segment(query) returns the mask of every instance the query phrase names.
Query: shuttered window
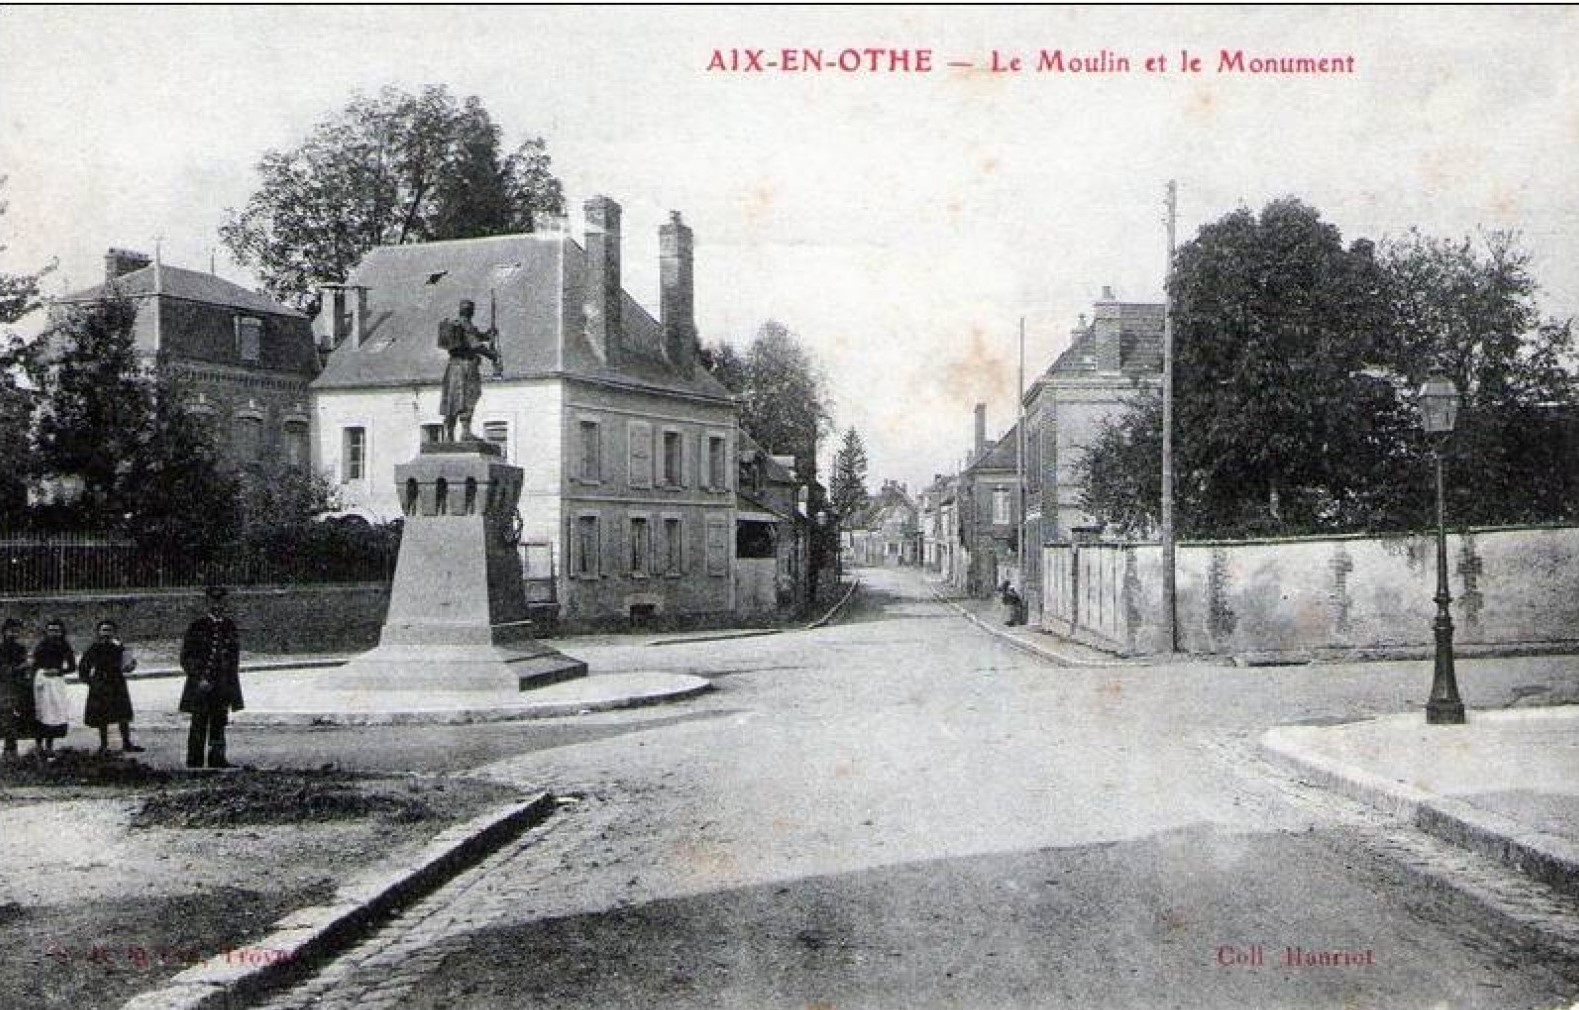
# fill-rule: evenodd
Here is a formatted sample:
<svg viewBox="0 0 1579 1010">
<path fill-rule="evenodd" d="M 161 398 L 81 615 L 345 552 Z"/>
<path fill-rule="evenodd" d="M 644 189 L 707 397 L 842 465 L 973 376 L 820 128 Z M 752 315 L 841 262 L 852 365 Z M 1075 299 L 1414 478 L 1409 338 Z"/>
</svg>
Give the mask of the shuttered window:
<svg viewBox="0 0 1579 1010">
<path fill-rule="evenodd" d="M 731 545 L 730 524 L 727 517 L 711 516 L 707 519 L 706 532 L 706 571 L 709 576 L 727 576 L 729 571 L 729 553 Z"/>
<path fill-rule="evenodd" d="M 629 487 L 634 488 L 652 488 L 652 427 L 648 421 L 630 420 L 627 425 L 629 444 Z"/>
</svg>

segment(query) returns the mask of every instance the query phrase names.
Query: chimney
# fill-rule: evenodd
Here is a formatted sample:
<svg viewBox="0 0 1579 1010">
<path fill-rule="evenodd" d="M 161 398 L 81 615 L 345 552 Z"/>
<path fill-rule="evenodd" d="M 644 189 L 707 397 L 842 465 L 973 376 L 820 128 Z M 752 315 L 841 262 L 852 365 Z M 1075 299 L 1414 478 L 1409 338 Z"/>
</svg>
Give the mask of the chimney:
<svg viewBox="0 0 1579 1010">
<path fill-rule="evenodd" d="M 671 211 L 670 221 L 660 228 L 660 309 L 665 357 L 678 372 L 688 377 L 694 372 L 697 339 L 694 318 L 693 251 L 693 231 L 684 224 L 678 211 Z"/>
<path fill-rule="evenodd" d="M 105 281 L 108 283 L 126 274 L 151 265 L 152 261 L 148 255 L 130 250 L 110 247 L 105 256 Z"/>
<path fill-rule="evenodd" d="M 979 458 L 984 453 L 986 445 L 986 403 L 976 403 L 974 410 L 974 444 L 972 456 L 972 461 Z"/>
<path fill-rule="evenodd" d="M 595 352 L 606 365 L 619 366 L 622 337 L 620 253 L 620 206 L 607 196 L 595 196 L 585 202 L 586 237 L 585 303 L 586 335 Z"/>
<path fill-rule="evenodd" d="M 1112 288 L 1108 285 L 1103 285 L 1101 291 L 1101 297 L 1098 301 L 1111 302 L 1115 300 Z"/>
<path fill-rule="evenodd" d="M 367 286 L 332 283 L 323 285 L 320 290 L 320 308 L 312 327 L 321 349 L 327 351 L 337 348 L 347 337 L 353 338 L 353 347 L 360 347 L 367 333 Z"/>
</svg>

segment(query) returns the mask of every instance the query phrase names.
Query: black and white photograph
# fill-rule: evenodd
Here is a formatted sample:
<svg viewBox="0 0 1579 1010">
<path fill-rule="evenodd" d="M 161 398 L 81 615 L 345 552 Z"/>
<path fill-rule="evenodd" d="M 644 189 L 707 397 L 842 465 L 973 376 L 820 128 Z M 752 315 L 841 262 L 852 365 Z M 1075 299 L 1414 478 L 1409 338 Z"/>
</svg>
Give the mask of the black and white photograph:
<svg viewBox="0 0 1579 1010">
<path fill-rule="evenodd" d="M 896 1010 L 1571 1010 L 1579 1006 L 1579 338 L 1579 6 L 129 5 L 0 5 L 0 1007 L 34 1010 Z"/>
</svg>

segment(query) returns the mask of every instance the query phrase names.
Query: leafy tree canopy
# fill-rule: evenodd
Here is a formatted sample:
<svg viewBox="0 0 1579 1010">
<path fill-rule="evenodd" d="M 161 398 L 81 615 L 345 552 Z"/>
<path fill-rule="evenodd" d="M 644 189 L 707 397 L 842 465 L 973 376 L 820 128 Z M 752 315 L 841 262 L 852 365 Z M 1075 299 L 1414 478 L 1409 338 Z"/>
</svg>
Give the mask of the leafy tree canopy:
<svg viewBox="0 0 1579 1010">
<path fill-rule="evenodd" d="M 26 475 L 30 465 L 30 451 L 27 434 L 30 429 L 34 399 L 31 392 L 20 385 L 19 376 L 25 373 L 33 348 L 15 334 L 3 329 L 39 307 L 40 281 L 55 268 L 52 262 L 33 273 L 19 274 L 0 272 L 0 514 L 15 515 L 25 502 Z M 4 216 L 8 204 L 0 199 L 0 217 Z M 4 187 L 5 177 L 0 175 L 0 188 Z M 7 247 L 0 243 L 0 253 L 4 253 Z"/>
<path fill-rule="evenodd" d="M 826 384 L 821 368 L 796 335 L 783 324 L 770 320 L 762 325 L 742 356 L 726 343 L 703 348 L 701 359 L 705 367 L 741 400 L 741 425 L 767 452 L 794 455 L 798 471 L 808 475 L 815 472 L 815 455 L 818 438 L 832 431 Z"/>
<path fill-rule="evenodd" d="M 54 510 L 54 524 L 126 533 L 153 544 L 205 554 L 232 537 L 241 520 L 236 478 L 220 469 L 208 437 L 185 409 L 179 382 L 172 376 L 147 368 L 139 358 L 134 341 L 135 304 L 112 293 L 91 304 L 61 308 L 28 361 L 30 376 L 38 392 L 37 417 L 32 432 L 30 473 L 62 488 L 76 486 L 81 492 L 67 506 Z"/>
<path fill-rule="evenodd" d="M 262 184 L 240 211 L 231 210 L 220 237 L 238 263 L 256 268 L 269 292 L 283 302 L 311 311 L 320 284 L 343 281 L 365 252 L 376 246 L 533 231 L 541 216 L 563 213 L 562 184 L 552 174 L 544 140 L 530 137 L 506 154 L 501 131 L 476 96 L 458 100 L 440 85 L 413 95 L 388 87 L 374 97 L 358 96 L 343 110 L 318 124 L 300 147 L 265 153 L 258 166 Z"/>
<path fill-rule="evenodd" d="M 1242 208 L 1207 226 L 1177 253 L 1172 288 L 1175 319 L 1175 489 L 1179 532 L 1187 536 L 1394 529 L 1422 526 L 1431 517 L 1432 489 L 1413 398 L 1421 378 L 1442 366 L 1467 394 L 1459 430 L 1447 444 L 1457 482 L 1450 507 L 1456 522 L 1483 523 L 1571 517 L 1579 511 L 1579 479 L 1557 461 L 1576 452 L 1572 323 L 1540 320 L 1527 260 L 1512 236 L 1496 232 L 1476 241 L 1446 242 L 1412 234 L 1379 249 L 1363 239 L 1345 247 L 1336 228 L 1296 200 L 1280 200 L 1255 215 Z M 1085 483 L 1085 508 L 1100 520 L 1133 534 L 1155 529 L 1159 512 L 1161 420 L 1156 398 L 1142 397 L 1101 427 L 1079 468 Z"/>
</svg>

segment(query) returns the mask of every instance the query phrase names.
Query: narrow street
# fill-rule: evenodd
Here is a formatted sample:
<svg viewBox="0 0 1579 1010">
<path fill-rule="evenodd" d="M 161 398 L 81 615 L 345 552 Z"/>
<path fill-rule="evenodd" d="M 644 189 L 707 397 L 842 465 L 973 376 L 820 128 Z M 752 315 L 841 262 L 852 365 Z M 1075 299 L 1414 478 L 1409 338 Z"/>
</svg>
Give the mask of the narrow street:
<svg viewBox="0 0 1579 1010">
<path fill-rule="evenodd" d="M 1557 1007 L 1579 997 L 1579 964 L 1535 950 L 1455 890 L 1429 884 L 1433 863 L 1520 900 L 1522 884 L 1351 804 L 1287 780 L 1255 757 L 1254 737 L 1269 725 L 1402 711 L 1424 700 L 1425 664 L 1241 668 L 1192 665 L 1092 669 L 1054 666 L 1003 645 L 940 604 L 914 571 L 866 570 L 856 604 L 837 624 L 817 631 L 644 650 L 609 649 L 603 663 L 646 663 L 713 678 L 717 692 L 681 707 L 521 726 L 521 753 L 484 767 L 485 775 L 553 790 L 568 800 L 550 821 L 398 917 L 325 971 L 265 1004 L 270 1007 L 596 1007 Z M 1492 705 L 1572 677 L 1571 659 L 1466 662 L 1460 676 L 1477 704 Z M 1288 967 L 1286 949 L 1347 952 L 1337 965 Z"/>
</svg>

